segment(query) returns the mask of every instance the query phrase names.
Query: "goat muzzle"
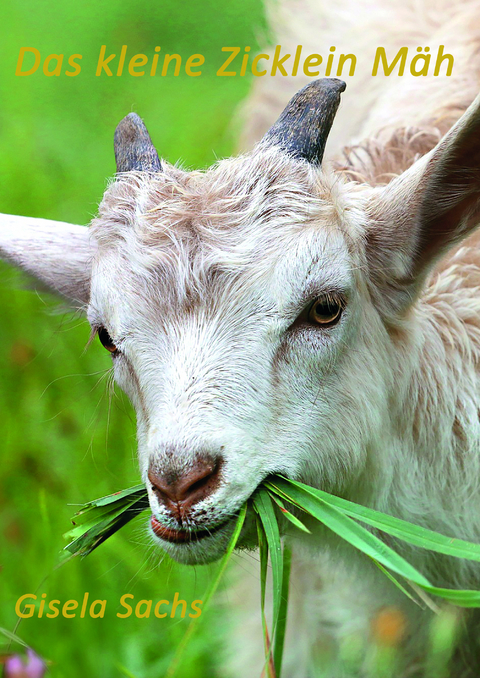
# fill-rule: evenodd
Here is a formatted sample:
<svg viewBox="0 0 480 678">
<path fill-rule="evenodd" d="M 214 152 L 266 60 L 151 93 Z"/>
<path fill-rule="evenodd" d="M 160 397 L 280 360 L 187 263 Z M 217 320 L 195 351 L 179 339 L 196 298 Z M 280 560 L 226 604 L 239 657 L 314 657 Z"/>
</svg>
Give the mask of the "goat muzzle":
<svg viewBox="0 0 480 678">
<path fill-rule="evenodd" d="M 160 503 L 166 507 L 171 515 L 181 523 L 187 520 L 192 509 L 195 505 L 211 496 L 220 483 L 222 462 L 221 458 L 215 459 L 209 456 L 205 455 L 197 457 L 187 470 L 180 472 L 178 470 L 166 467 L 159 468 L 152 464 L 147 475 L 155 494 Z"/>
</svg>

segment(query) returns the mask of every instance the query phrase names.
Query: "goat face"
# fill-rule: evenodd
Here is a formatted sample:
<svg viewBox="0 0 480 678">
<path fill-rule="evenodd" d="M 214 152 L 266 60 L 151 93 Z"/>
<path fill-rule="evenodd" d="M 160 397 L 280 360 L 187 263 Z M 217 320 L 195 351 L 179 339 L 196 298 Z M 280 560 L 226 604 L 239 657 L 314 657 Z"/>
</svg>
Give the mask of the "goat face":
<svg viewBox="0 0 480 678">
<path fill-rule="evenodd" d="M 325 141 L 344 85 L 333 78 L 311 83 L 294 97 L 272 129 L 250 155 L 222 161 L 208 171 L 188 173 L 160 162 L 142 121 L 132 113 L 117 127 L 115 149 L 119 173 L 106 192 L 91 229 L 18 217 L 2 217 L 0 254 L 87 310 L 90 322 L 113 357 L 116 380 L 130 397 L 137 411 L 140 468 L 150 494 L 153 535 L 176 559 L 190 563 L 215 559 L 223 553 L 239 509 L 268 475 L 278 473 L 365 501 L 388 485 L 396 462 L 395 445 L 411 445 L 412 431 L 403 431 L 401 406 L 409 396 L 412 349 L 421 350 L 421 327 L 416 321 L 415 303 L 424 282 L 439 257 L 475 229 L 480 219 L 480 97 L 438 145 L 383 188 L 347 182 L 320 167 Z M 242 542 L 248 544 L 248 524 Z"/>
<path fill-rule="evenodd" d="M 187 173 L 165 165 L 158 175 L 131 173 L 116 180 L 107 191 L 91 231 L 99 244 L 93 270 L 89 317 L 113 355 L 115 378 L 137 408 L 140 469 L 149 490 L 154 532 L 173 557 L 190 563 L 220 555 L 231 532 L 235 514 L 267 475 L 280 473 L 339 490 L 364 464 L 365 437 L 379 415 L 377 406 L 366 413 L 361 401 L 380 394 L 379 349 L 359 351 L 359 342 L 372 340 L 375 315 L 368 321 L 367 291 L 361 280 L 362 248 L 357 236 L 362 214 L 346 187 L 274 148 L 259 149 L 249 156 L 223 161 L 205 173 Z M 371 334 L 362 339 L 361 324 L 370 326 Z"/>
</svg>

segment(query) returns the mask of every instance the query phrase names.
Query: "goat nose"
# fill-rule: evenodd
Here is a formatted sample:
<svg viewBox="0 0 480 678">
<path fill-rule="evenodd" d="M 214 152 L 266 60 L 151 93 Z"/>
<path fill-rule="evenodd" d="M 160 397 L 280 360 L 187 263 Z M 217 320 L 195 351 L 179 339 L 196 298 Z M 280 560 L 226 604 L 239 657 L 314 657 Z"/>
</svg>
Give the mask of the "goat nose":
<svg viewBox="0 0 480 678">
<path fill-rule="evenodd" d="M 214 460 L 209 457 L 198 457 L 195 461 L 187 470 L 180 472 L 167 468 L 163 469 L 151 464 L 148 473 L 148 478 L 157 497 L 173 514 L 181 518 L 186 515 L 193 505 L 210 496 L 220 484 L 220 477 L 221 459 Z"/>
</svg>

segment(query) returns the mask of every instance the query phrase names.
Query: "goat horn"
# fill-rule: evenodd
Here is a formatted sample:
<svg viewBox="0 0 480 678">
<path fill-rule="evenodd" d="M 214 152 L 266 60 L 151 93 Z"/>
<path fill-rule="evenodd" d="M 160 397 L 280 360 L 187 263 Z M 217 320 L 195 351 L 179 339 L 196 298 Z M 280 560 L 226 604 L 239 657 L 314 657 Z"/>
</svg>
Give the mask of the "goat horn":
<svg viewBox="0 0 480 678">
<path fill-rule="evenodd" d="M 141 171 L 158 172 L 162 171 L 161 163 L 158 155 L 143 121 L 137 114 L 132 112 L 122 119 L 115 130 L 114 141 L 114 146 L 117 172 L 124 172 L 134 170 Z"/>
<path fill-rule="evenodd" d="M 280 147 L 293 157 L 306 160 L 315 165 L 320 166 L 322 161 L 327 138 L 340 102 L 340 95 L 346 88 L 346 82 L 336 78 L 321 78 L 307 85 L 294 95 L 276 122 L 264 136 L 263 142 L 269 145 L 275 145 Z"/>
</svg>

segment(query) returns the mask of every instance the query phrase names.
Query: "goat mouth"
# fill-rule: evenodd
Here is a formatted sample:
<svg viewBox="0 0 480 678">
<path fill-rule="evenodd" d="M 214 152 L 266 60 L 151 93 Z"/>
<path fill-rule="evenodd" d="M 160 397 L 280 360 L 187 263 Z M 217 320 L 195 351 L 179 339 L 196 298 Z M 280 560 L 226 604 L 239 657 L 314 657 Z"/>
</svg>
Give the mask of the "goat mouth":
<svg viewBox="0 0 480 678">
<path fill-rule="evenodd" d="M 208 529 L 194 531 L 186 530 L 178 530 L 171 528 L 165 526 L 153 516 L 152 516 L 150 521 L 153 532 L 157 537 L 170 543 L 181 544 L 199 541 L 211 535 L 221 529 L 225 525 L 227 521 Z"/>
</svg>

